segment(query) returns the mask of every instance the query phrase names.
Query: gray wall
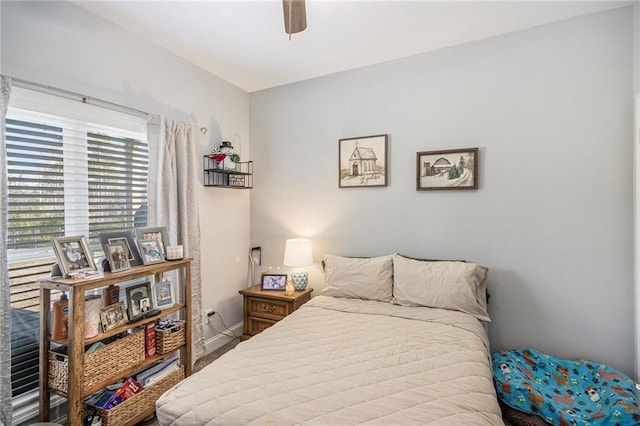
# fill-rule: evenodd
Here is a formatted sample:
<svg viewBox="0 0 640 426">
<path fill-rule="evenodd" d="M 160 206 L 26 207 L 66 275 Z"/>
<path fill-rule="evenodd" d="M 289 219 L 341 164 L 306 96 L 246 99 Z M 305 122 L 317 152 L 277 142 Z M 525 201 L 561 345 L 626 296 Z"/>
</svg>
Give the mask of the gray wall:
<svg viewBox="0 0 640 426">
<path fill-rule="evenodd" d="M 531 347 L 563 357 L 581 357 L 611 364 L 629 374 L 634 374 L 633 194 L 632 157 L 633 99 L 633 16 L 631 7 L 579 18 L 382 64 L 251 94 L 252 153 L 256 164 L 255 186 L 251 198 L 251 241 L 264 247 L 265 267 L 281 265 L 284 240 L 299 235 L 312 238 L 317 262 L 326 253 L 349 255 L 379 255 L 396 252 L 418 257 L 471 260 L 490 267 L 491 315 L 490 337 L 493 349 Z M 480 147 L 480 188 L 476 191 L 415 192 L 415 159 L 416 151 Z M 338 189 L 337 139 L 382 133 L 389 133 L 390 183 L 386 188 Z M 323 287 L 319 264 L 310 268 L 313 288 Z"/>
<path fill-rule="evenodd" d="M 100 18 L 69 2 L 1 2 L 2 72 L 10 76 L 77 92 L 153 113 L 207 127 L 210 131 L 201 138 L 201 151 L 203 155 L 224 140 L 231 140 L 243 159 L 249 158 L 249 94 L 194 65 L 122 28 Z M 241 298 L 237 291 L 245 286 L 247 269 L 250 225 L 249 216 L 250 192 L 201 187 L 200 194 L 202 246 L 203 308 L 211 307 L 222 314 L 227 325 L 232 326 L 242 321 Z M 213 339 L 217 332 L 209 326 L 205 326 L 205 339 Z M 222 329 L 222 323 L 216 323 L 216 328 Z"/>
</svg>

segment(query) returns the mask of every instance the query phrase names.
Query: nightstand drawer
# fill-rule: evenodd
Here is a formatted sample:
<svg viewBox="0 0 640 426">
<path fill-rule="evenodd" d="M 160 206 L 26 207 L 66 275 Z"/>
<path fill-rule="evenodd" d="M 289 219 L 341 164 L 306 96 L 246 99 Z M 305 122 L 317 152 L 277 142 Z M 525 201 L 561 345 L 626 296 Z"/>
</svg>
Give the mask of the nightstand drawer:
<svg viewBox="0 0 640 426">
<path fill-rule="evenodd" d="M 252 336 L 258 334 L 269 327 L 278 322 L 274 320 L 263 319 L 263 318 L 249 317 L 247 327 L 248 334 Z"/>
<path fill-rule="evenodd" d="M 276 320 L 276 321 L 281 319 L 288 315 L 288 308 L 290 304 L 286 301 L 261 299 L 257 298 L 249 298 L 249 310 L 248 315 L 252 316 L 256 316 L 269 319 Z"/>
</svg>

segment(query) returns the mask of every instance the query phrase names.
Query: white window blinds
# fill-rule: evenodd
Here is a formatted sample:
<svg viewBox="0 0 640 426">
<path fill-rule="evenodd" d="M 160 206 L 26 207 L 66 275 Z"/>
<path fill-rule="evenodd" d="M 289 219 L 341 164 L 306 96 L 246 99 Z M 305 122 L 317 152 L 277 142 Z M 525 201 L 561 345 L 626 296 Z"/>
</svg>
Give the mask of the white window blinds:
<svg viewBox="0 0 640 426">
<path fill-rule="evenodd" d="M 8 249 L 16 250 L 40 247 L 50 245 L 50 237 L 64 236 L 64 176 L 62 128 L 42 122 L 36 123 L 30 121 L 7 118 L 5 136 L 8 156 L 8 179 L 10 196 L 9 203 L 9 224 Z"/>
<path fill-rule="evenodd" d="M 8 251 L 10 260 L 38 257 L 50 254 L 51 237 L 61 236 L 86 235 L 93 247 L 99 249 L 98 233 L 127 230 L 146 225 L 146 203 L 148 164 L 148 151 L 145 119 L 26 89 L 16 88 L 12 93 L 6 124 L 6 143 L 8 155 L 9 195 L 9 238 Z"/>
</svg>

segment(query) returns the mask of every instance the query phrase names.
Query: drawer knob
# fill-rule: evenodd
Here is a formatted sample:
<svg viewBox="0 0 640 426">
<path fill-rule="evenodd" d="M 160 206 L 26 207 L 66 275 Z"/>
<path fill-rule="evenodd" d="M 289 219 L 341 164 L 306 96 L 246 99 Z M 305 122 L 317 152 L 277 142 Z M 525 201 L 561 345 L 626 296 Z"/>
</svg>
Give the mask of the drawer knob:
<svg viewBox="0 0 640 426">
<path fill-rule="evenodd" d="M 264 304 L 262 304 L 261 307 L 263 312 L 269 313 L 273 313 L 276 309 L 276 306 L 271 305 L 271 306 Z"/>
</svg>

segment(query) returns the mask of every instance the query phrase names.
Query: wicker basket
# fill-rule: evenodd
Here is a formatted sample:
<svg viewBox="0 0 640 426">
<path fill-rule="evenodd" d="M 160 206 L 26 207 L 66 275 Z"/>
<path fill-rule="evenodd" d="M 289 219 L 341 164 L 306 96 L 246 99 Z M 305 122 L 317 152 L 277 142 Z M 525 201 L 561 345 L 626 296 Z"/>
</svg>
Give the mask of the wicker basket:
<svg viewBox="0 0 640 426">
<path fill-rule="evenodd" d="M 144 331 L 137 331 L 123 338 L 119 338 L 92 352 L 84 355 L 84 384 L 83 393 L 103 384 L 114 376 L 118 376 L 127 370 L 145 361 Z M 68 392 L 68 363 L 67 346 L 49 351 L 49 387 L 64 392 Z"/>
<path fill-rule="evenodd" d="M 152 385 L 109 410 L 102 409 L 89 406 L 88 410 L 93 410 L 99 414 L 103 419 L 102 426 L 119 426 L 135 424 L 151 414 L 155 411 L 155 402 L 162 394 L 179 382 L 185 378 L 184 367 L 181 367 L 160 381 Z"/>
<path fill-rule="evenodd" d="M 185 321 L 175 321 L 180 327 L 180 331 L 171 333 L 170 330 L 158 330 L 156 327 L 156 352 L 161 355 L 169 353 L 177 349 L 185 344 Z"/>
</svg>

